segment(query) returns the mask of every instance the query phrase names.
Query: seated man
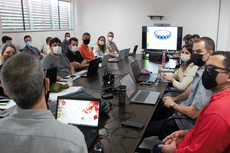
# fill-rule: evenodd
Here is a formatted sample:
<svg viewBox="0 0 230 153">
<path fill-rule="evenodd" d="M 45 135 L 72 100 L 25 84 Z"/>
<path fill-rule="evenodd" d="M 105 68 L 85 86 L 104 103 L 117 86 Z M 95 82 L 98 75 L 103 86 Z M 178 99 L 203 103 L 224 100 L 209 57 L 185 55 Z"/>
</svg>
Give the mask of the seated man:
<svg viewBox="0 0 230 153">
<path fill-rule="evenodd" d="M 50 53 L 50 48 L 49 43 L 52 38 L 53 37 L 47 37 L 46 40 L 46 46 L 45 44 L 43 48 L 43 52 L 46 56 L 47 55 Z"/>
<path fill-rule="evenodd" d="M 24 153 L 41 152 L 46 153 L 57 152 L 88 153 L 83 134 L 81 132 L 77 127 L 63 124 L 55 119 L 52 113 L 47 109 L 45 97 L 49 89 L 49 80 L 45 78 L 44 72 L 38 59 L 31 55 L 24 53 L 20 53 L 7 60 L 2 69 L 2 84 L 6 93 L 17 103 L 17 107 L 10 116 L 0 120 L 0 138 L 1 136 L 0 144 L 1 152 L 8 153 L 22 152 Z"/>
<path fill-rule="evenodd" d="M 26 45 L 22 50 L 22 52 L 26 52 L 27 53 L 35 56 L 37 57 L 41 56 L 39 57 L 44 57 L 45 55 L 39 50 L 35 47 L 31 46 L 32 39 L 29 35 L 25 35 L 27 36 L 24 36 L 24 41 Z"/>
<path fill-rule="evenodd" d="M 70 63 L 74 68 L 76 70 L 80 70 L 88 67 L 90 65 L 86 63 L 88 62 L 85 60 L 84 59 L 81 55 L 78 50 L 78 39 L 74 37 L 72 37 L 71 39 L 70 37 L 69 44 L 69 48 L 66 54 L 67 57 L 71 63 Z"/>
<path fill-rule="evenodd" d="M 68 49 L 69 41 L 70 37 L 70 33 L 68 32 L 66 32 L 64 38 L 65 38 L 62 42 L 62 51 L 64 54 L 67 53 Z"/>
<path fill-rule="evenodd" d="M 196 73 L 193 80 L 192 84 L 191 89 L 184 92 L 176 97 L 168 97 L 170 96 L 164 98 L 164 106 L 158 106 L 155 111 L 152 117 L 152 121 L 149 124 L 143 136 L 143 138 L 151 136 L 159 136 L 160 130 L 163 123 L 168 117 L 173 115 L 174 113 L 180 115 L 184 115 L 193 119 L 197 118 L 201 110 L 207 105 L 212 94 L 212 91 L 206 90 L 202 84 L 202 75 L 204 70 L 204 66 L 208 59 L 214 51 L 215 45 L 212 39 L 207 37 L 203 37 L 195 41 L 193 45 L 193 52 L 192 57 L 193 63 L 199 67 L 199 69 Z M 166 134 L 170 134 L 176 130 L 183 129 L 183 130 L 192 128 L 196 122 L 194 120 L 178 119 L 174 119 L 167 122 L 165 128 Z M 180 104 L 174 103 L 177 101 L 184 101 Z"/>
<path fill-rule="evenodd" d="M 230 153 L 230 111 L 229 113 L 230 103 L 229 101 L 230 97 L 230 52 L 215 52 L 209 59 L 205 68 L 202 78 L 202 82 L 205 88 L 212 91 L 214 95 L 210 99 L 209 104 L 201 111 L 199 115 L 196 123 L 194 127 L 190 130 L 183 130 L 177 131 L 168 136 L 162 141 L 167 143 L 164 145 L 159 145 L 159 147 L 157 143 L 154 147 L 153 152 L 160 153 L 158 152 L 171 153 L 190 153 L 194 152 L 205 153 Z M 161 148 L 162 150 L 158 149 Z"/>
<path fill-rule="evenodd" d="M 106 44 L 107 45 L 108 53 L 111 57 L 118 57 L 118 55 L 116 55 L 120 53 L 120 52 L 116 45 L 113 41 L 114 37 L 114 33 L 113 32 L 109 32 L 107 36 L 107 40 L 108 40 Z"/>
<path fill-rule="evenodd" d="M 84 33 L 82 38 L 83 42 L 78 48 L 78 50 L 81 54 L 83 58 L 87 60 L 91 60 L 95 59 L 93 52 L 91 47 L 87 45 L 90 43 L 90 38 L 91 38 L 90 34 L 86 32 L 87 33 Z"/>
<path fill-rule="evenodd" d="M 2 47 L 3 44 L 4 45 L 6 43 L 12 43 L 12 38 L 8 36 L 3 36 L 2 38 L 2 45 L 1 45 L 0 46 L 0 50 Z"/>
<path fill-rule="evenodd" d="M 74 69 L 70 63 L 70 62 L 67 57 L 63 54 L 62 53 L 61 40 L 56 37 L 50 41 L 50 48 L 51 52 L 42 59 L 41 63 L 43 68 L 46 69 L 50 69 L 56 67 L 57 67 L 57 80 L 59 80 L 71 74 L 73 74 L 75 73 Z"/>
</svg>

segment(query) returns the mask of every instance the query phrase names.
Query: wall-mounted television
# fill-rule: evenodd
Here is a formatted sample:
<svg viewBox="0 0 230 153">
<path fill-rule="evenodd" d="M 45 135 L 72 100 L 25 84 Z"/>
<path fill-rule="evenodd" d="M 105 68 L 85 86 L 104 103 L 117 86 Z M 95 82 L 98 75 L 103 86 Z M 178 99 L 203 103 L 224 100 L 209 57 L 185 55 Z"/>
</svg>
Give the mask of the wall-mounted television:
<svg viewBox="0 0 230 153">
<path fill-rule="evenodd" d="M 159 51 L 163 51 L 170 50 L 172 51 L 181 50 L 182 40 L 182 35 L 183 27 L 167 27 L 149 26 L 143 26 L 142 29 L 142 49 L 148 50 Z"/>
</svg>

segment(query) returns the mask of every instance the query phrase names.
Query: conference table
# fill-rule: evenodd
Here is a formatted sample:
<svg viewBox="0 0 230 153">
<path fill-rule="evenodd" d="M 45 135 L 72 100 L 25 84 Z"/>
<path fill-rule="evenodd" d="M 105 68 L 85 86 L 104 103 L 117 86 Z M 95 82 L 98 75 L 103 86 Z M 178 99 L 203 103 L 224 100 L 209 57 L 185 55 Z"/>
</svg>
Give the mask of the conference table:
<svg viewBox="0 0 230 153">
<path fill-rule="evenodd" d="M 136 149 L 145 130 L 155 110 L 160 98 L 163 94 L 166 87 L 167 87 L 168 83 L 162 82 L 157 80 L 154 85 L 150 86 L 137 84 L 138 89 L 143 90 L 155 91 L 160 92 L 160 97 L 155 105 L 151 105 L 132 103 L 130 103 L 127 97 L 125 105 L 119 105 L 118 100 L 118 95 L 114 95 L 113 99 L 106 99 L 106 101 L 111 103 L 110 112 L 106 115 L 101 115 L 100 122 L 100 128 L 99 132 L 100 136 L 96 139 L 94 145 L 98 141 L 103 144 L 104 153 L 133 153 Z M 146 69 L 154 73 L 158 73 L 158 66 L 162 63 L 150 60 L 152 59 L 143 59 L 143 54 L 138 54 L 124 58 L 118 63 L 108 63 L 107 66 L 98 69 L 98 73 L 89 77 L 82 77 L 74 80 L 73 85 L 76 86 L 83 86 L 84 90 L 96 98 L 101 98 L 102 91 L 104 88 L 104 84 L 102 80 L 102 77 L 105 70 L 112 72 L 115 76 L 115 81 L 113 87 L 119 87 L 119 79 L 126 73 L 130 73 L 133 79 L 134 78 L 133 73 L 131 67 L 131 62 L 137 60 L 141 69 Z M 126 127 L 121 127 L 121 122 L 127 120 L 134 121 L 144 123 L 144 127 L 142 129 L 138 129 Z M 166 68 L 175 68 L 177 60 L 170 60 L 166 64 Z M 94 152 L 93 150 L 94 144 L 88 149 L 90 153 Z"/>
</svg>

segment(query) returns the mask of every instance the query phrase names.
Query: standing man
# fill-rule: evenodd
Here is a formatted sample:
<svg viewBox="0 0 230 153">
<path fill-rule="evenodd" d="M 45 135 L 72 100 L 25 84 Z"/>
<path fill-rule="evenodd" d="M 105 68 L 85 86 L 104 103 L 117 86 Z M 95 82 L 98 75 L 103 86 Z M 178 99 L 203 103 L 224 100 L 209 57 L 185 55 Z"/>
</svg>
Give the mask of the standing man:
<svg viewBox="0 0 230 153">
<path fill-rule="evenodd" d="M 112 32 L 108 32 L 107 39 L 108 40 L 106 44 L 107 45 L 108 53 L 111 57 L 118 57 L 117 53 L 118 55 L 120 52 L 115 43 L 116 42 L 113 42 L 114 37 L 114 33 Z"/>
<path fill-rule="evenodd" d="M 78 128 L 71 125 L 66 125 L 56 120 L 50 110 L 47 110 L 46 100 L 45 99 L 46 95 L 49 90 L 49 79 L 45 78 L 44 72 L 40 61 L 34 56 L 24 53 L 19 54 L 15 55 L 8 59 L 1 71 L 2 84 L 7 94 L 14 100 L 17 105 L 17 107 L 10 116 L 0 120 L 0 144 L 1 152 L 8 153 L 22 152 L 23 153 L 37 153 L 41 152 L 46 153 L 57 152 L 65 153 L 63 152 L 74 153 L 88 153 L 84 137 L 82 133 Z"/>
<path fill-rule="evenodd" d="M 24 41 L 26 45 L 22 50 L 22 52 L 25 52 L 31 55 L 35 55 L 33 56 L 37 57 L 41 56 L 39 57 L 44 57 L 45 55 L 39 50 L 35 47 L 34 47 L 31 45 L 32 41 L 32 40 L 31 36 L 27 35 L 25 36 L 24 37 Z"/>
<path fill-rule="evenodd" d="M 76 70 L 80 70 L 88 67 L 89 65 L 89 63 L 88 65 L 86 60 L 84 60 L 84 59 L 80 53 L 79 54 L 78 47 L 78 39 L 74 37 L 72 37 L 69 41 L 69 49 L 66 54 L 67 58 L 69 59 L 70 63 L 74 68 Z"/>
<path fill-rule="evenodd" d="M 50 48 L 51 52 L 44 58 L 42 59 L 41 63 L 43 68 L 46 69 L 50 69 L 56 67 L 57 67 L 57 80 L 59 80 L 71 74 L 73 74 L 75 73 L 74 69 L 72 65 L 70 65 L 70 62 L 67 57 L 63 54 L 62 53 L 61 40 L 56 37 L 50 41 Z"/>
<path fill-rule="evenodd" d="M 70 33 L 68 32 L 66 32 L 64 38 L 66 38 L 62 41 L 61 45 L 62 43 L 62 52 L 65 54 L 68 50 L 69 41 L 70 37 Z"/>
<path fill-rule="evenodd" d="M 197 119 L 195 126 L 190 130 L 183 130 L 177 131 L 166 137 L 163 141 L 166 145 L 158 145 L 159 143 L 154 146 L 153 152 L 156 153 L 164 152 L 165 153 L 193 153 L 197 152 L 202 153 L 230 153 L 230 111 L 229 113 L 230 103 L 229 101 L 230 97 L 230 53 L 226 51 L 227 52 L 215 52 L 209 59 L 205 67 L 204 72 L 202 76 L 202 82 L 205 88 L 212 91 L 213 95 L 210 99 L 209 103 L 200 113 Z"/>
<path fill-rule="evenodd" d="M 12 43 L 12 38 L 8 36 L 3 36 L 2 39 L 2 45 L 0 45 L 0 50 L 2 46 L 3 45 L 6 43 Z"/>
<path fill-rule="evenodd" d="M 83 42 L 78 48 L 78 50 L 81 54 L 84 59 L 87 60 L 91 60 L 95 59 L 95 57 L 93 53 L 92 48 L 89 46 L 88 45 L 90 42 L 91 37 L 89 33 L 85 32 L 87 33 L 84 33 L 82 38 Z"/>
</svg>

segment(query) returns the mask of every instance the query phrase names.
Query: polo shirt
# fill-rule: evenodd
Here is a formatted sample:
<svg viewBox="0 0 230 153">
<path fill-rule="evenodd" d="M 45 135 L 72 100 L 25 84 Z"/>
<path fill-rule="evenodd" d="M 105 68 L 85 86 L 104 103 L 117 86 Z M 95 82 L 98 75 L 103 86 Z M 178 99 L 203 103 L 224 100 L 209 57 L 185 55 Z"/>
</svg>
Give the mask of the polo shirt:
<svg viewBox="0 0 230 153">
<path fill-rule="evenodd" d="M 82 63 L 82 62 L 84 59 L 80 53 L 79 51 L 75 52 L 75 55 L 72 51 L 68 50 L 66 54 L 65 54 L 69 60 L 71 62 L 76 61 L 74 62 Z"/>
<path fill-rule="evenodd" d="M 179 141 L 177 149 L 178 148 L 174 153 L 192 153 L 196 152 L 203 153 L 209 153 L 213 152 L 218 153 L 229 153 L 230 151 L 230 110 L 229 112 L 230 104 L 230 89 L 214 94 L 210 99 L 210 101 L 208 105 L 203 108 L 199 115 L 195 125 L 188 133 L 184 139 L 180 143 Z"/>
<path fill-rule="evenodd" d="M 111 53 L 116 54 L 117 52 L 116 53 L 117 48 L 116 44 L 113 42 L 108 42 L 107 40 L 106 46 L 107 44 L 107 48 L 110 52 Z"/>
<path fill-rule="evenodd" d="M 26 45 L 22 50 L 22 52 L 25 52 L 31 55 L 33 55 L 37 57 L 39 57 L 39 56 L 41 53 L 42 52 L 35 47 L 31 46 L 32 48 L 33 49 L 29 49 Z"/>
<path fill-rule="evenodd" d="M 87 60 L 91 60 L 95 59 L 91 46 L 90 48 L 88 45 L 88 49 L 85 47 L 83 43 L 78 46 L 78 50 L 81 54 L 83 58 Z"/>
<path fill-rule="evenodd" d="M 62 44 L 62 51 L 64 54 L 68 51 L 69 47 L 69 45 L 70 44 L 66 43 L 65 39 L 64 39 L 61 44 Z"/>
</svg>

